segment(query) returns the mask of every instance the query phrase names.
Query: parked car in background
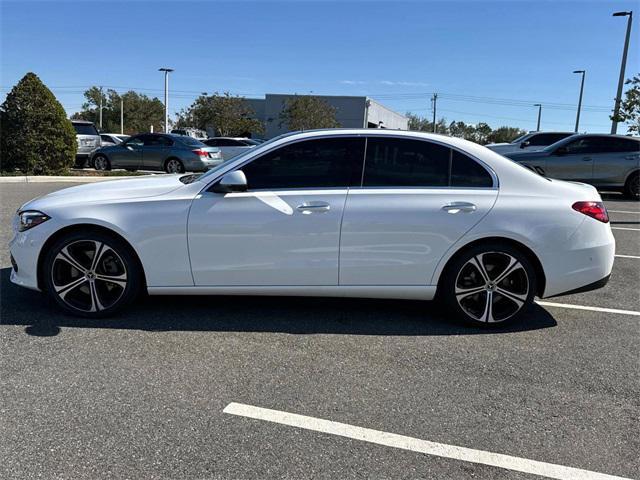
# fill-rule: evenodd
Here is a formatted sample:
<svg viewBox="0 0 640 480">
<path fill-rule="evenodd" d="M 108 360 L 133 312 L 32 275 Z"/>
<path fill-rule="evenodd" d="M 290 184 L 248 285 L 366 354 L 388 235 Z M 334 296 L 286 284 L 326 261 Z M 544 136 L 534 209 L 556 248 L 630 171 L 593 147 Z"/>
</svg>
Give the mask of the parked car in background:
<svg viewBox="0 0 640 480">
<path fill-rule="evenodd" d="M 114 168 L 122 168 L 133 171 L 138 169 L 153 170 L 163 170 L 169 173 L 181 173 L 187 171 L 205 171 L 222 163 L 223 158 L 218 148 L 209 147 L 192 137 L 167 134 L 147 133 L 134 136 L 119 144 L 100 148 L 92 156 L 91 163 L 96 170 L 108 170 Z"/>
<path fill-rule="evenodd" d="M 203 140 L 209 138 L 206 132 L 202 130 L 193 128 L 181 128 L 179 129 L 174 129 L 169 133 L 176 135 L 188 136 L 199 140 Z"/>
<path fill-rule="evenodd" d="M 101 146 L 117 145 L 130 137 L 127 135 L 107 133 L 100 133 L 101 141 Z"/>
<path fill-rule="evenodd" d="M 76 157 L 76 167 L 83 167 L 88 166 L 89 160 L 94 151 L 101 146 L 101 138 L 95 126 L 92 122 L 80 120 L 70 120 L 76 132 L 76 135 L 78 146 Z"/>
<path fill-rule="evenodd" d="M 216 147 L 220 149 L 224 159 L 227 160 L 236 156 L 258 145 L 258 143 L 253 142 L 247 138 L 219 137 L 213 137 L 203 141 L 207 146 Z"/>
<path fill-rule="evenodd" d="M 527 151 L 540 150 L 558 141 L 573 135 L 576 134 L 573 132 L 531 132 L 521 136 L 509 143 L 498 143 L 485 145 L 486 147 L 499 154 L 503 154 L 525 150 Z"/>
<path fill-rule="evenodd" d="M 564 139 L 539 151 L 503 154 L 509 158 L 530 168 L 542 175 L 553 178 L 589 183 L 601 189 L 622 190 L 629 198 L 640 199 L 640 138 L 603 134 L 579 134 Z"/>
<path fill-rule="evenodd" d="M 475 325 L 494 325 L 523 320 L 534 299 L 600 288 L 607 283 L 614 261 L 615 242 L 600 194 L 591 186 L 544 178 L 483 147 L 462 139 L 424 133 L 365 129 L 330 129 L 282 135 L 203 175 L 157 176 L 78 186 L 37 198 L 22 206 L 14 221 L 11 281 L 21 286 L 46 292 L 65 312 L 94 318 L 112 314 L 144 291 L 152 295 L 295 295 L 413 299 L 430 300 L 437 296 L 447 305 L 448 315 Z"/>
</svg>

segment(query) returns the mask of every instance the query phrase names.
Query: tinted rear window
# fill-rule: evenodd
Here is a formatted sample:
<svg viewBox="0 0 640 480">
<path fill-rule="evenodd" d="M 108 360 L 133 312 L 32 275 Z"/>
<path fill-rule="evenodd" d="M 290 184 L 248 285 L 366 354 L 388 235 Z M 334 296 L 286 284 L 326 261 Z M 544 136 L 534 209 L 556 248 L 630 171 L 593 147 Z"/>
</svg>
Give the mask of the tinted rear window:
<svg viewBox="0 0 640 480">
<path fill-rule="evenodd" d="M 98 133 L 94 125 L 92 124 L 73 124 L 73 126 L 77 134 L 82 135 L 98 135 Z"/>
<path fill-rule="evenodd" d="M 206 145 L 200 141 L 196 139 L 191 137 L 186 136 L 184 137 L 180 137 L 179 140 L 182 143 L 189 146 L 198 147 L 205 147 Z"/>
</svg>

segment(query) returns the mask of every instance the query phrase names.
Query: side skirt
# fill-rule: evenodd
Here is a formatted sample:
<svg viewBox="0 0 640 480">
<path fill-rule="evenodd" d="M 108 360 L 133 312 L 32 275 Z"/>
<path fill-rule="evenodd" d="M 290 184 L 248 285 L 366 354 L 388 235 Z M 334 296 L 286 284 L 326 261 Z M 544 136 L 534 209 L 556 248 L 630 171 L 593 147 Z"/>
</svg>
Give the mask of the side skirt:
<svg viewBox="0 0 640 480">
<path fill-rule="evenodd" d="M 220 295 L 295 296 L 324 297 L 345 297 L 368 298 L 399 299 L 426 300 L 433 300 L 437 286 L 418 286 L 413 285 L 409 286 L 221 286 L 147 287 L 149 295 Z"/>
</svg>

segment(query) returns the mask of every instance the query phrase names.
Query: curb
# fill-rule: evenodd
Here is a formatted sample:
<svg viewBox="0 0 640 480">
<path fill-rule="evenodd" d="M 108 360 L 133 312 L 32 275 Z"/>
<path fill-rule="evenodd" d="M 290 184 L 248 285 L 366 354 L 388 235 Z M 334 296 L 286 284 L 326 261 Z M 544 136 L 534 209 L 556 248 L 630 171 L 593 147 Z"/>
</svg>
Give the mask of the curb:
<svg viewBox="0 0 640 480">
<path fill-rule="evenodd" d="M 138 178 L 143 178 L 151 175 L 137 175 L 135 176 L 107 176 L 103 177 L 97 176 L 12 176 L 0 177 L 0 183 L 71 183 L 90 183 L 114 180 Z"/>
</svg>

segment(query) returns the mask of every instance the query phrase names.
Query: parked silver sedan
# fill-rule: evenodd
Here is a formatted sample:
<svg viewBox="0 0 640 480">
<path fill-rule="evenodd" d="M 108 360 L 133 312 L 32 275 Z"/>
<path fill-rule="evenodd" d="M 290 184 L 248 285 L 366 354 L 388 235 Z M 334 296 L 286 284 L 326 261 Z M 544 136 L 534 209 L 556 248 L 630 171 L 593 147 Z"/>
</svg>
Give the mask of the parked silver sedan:
<svg viewBox="0 0 640 480">
<path fill-rule="evenodd" d="M 579 134 L 559 141 L 540 151 L 516 153 L 504 153 L 503 155 L 545 176 L 558 179 L 589 183 L 601 189 L 621 190 L 628 196 L 635 199 L 640 199 L 640 138 L 627 136 L 600 134 Z"/>
<path fill-rule="evenodd" d="M 96 170 L 108 170 L 112 168 L 122 168 L 132 171 L 140 169 L 151 170 L 163 170 L 169 173 L 181 173 L 187 171 L 205 171 L 222 163 L 223 158 L 218 148 L 210 147 L 191 137 L 168 134 L 148 133 L 134 136 L 117 145 L 103 147 L 95 151 L 90 162 Z"/>
</svg>

